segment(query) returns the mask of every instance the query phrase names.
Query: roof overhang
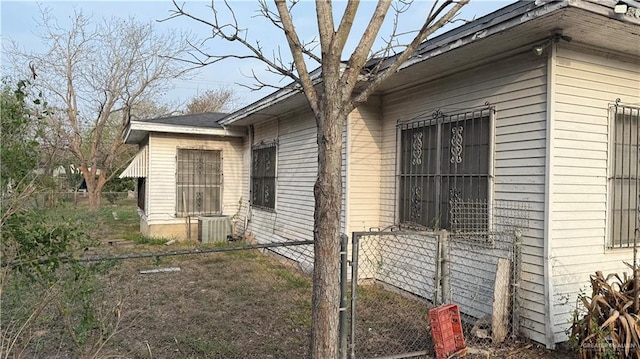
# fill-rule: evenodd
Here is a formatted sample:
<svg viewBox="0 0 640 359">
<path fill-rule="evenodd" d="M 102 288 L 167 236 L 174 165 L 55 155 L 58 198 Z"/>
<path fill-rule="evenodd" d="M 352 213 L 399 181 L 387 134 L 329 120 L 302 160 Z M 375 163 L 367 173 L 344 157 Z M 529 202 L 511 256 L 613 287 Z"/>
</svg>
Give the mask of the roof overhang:
<svg viewBox="0 0 640 359">
<path fill-rule="evenodd" d="M 295 83 L 290 83 L 284 87 L 261 99 L 245 107 L 230 114 L 218 122 L 222 125 L 232 125 L 244 126 L 264 120 L 280 116 L 284 113 L 308 105 L 307 99 L 302 92 L 300 86 Z M 321 83 L 321 69 L 317 68 L 310 73 L 312 83 L 316 86 Z"/>
<path fill-rule="evenodd" d="M 528 52 L 534 57 L 533 47 L 550 40 L 556 32 L 571 38 L 571 44 L 579 45 L 635 58 L 640 57 L 640 19 L 613 13 L 614 1 L 550 1 L 537 7 L 534 2 L 522 1 L 524 5 L 511 12 L 501 14 L 485 21 L 482 24 L 458 31 L 452 38 L 440 38 L 446 34 L 433 39 L 402 66 L 399 71 L 377 90 L 381 93 L 391 92 L 403 88 L 410 87 L 427 80 L 442 77 L 519 53 Z"/>
<path fill-rule="evenodd" d="M 144 140 L 150 132 L 182 134 L 201 135 L 231 137 L 243 137 L 247 133 L 245 128 L 237 126 L 224 126 L 221 128 L 215 128 L 169 124 L 138 121 L 131 121 L 126 129 L 124 137 L 124 142 L 128 144 L 137 144 Z"/>
<path fill-rule="evenodd" d="M 401 68 L 378 89 L 378 94 L 382 94 L 432 79 L 467 69 L 521 52 L 531 50 L 533 46 L 551 38 L 555 32 L 561 31 L 563 35 L 570 36 L 573 43 L 634 57 L 640 57 L 640 19 L 624 14 L 617 14 L 613 11 L 617 1 L 613 0 L 537 0 L 535 1 L 519 1 L 427 41 L 420 48 Z M 297 87 L 289 87 L 277 91 L 221 120 L 221 124 L 246 125 L 282 115 L 282 114 L 308 105 L 305 97 Z"/>
</svg>

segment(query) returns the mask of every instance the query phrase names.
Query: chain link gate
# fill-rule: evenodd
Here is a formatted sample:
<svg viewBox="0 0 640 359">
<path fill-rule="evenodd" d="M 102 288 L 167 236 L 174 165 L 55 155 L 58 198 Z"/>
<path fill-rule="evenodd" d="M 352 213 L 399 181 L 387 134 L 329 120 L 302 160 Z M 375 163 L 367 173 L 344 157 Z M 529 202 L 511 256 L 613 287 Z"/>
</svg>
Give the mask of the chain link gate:
<svg viewBox="0 0 640 359">
<path fill-rule="evenodd" d="M 442 303 L 457 304 L 461 313 L 465 338 L 469 346 L 490 347 L 516 336 L 518 331 L 518 291 L 521 238 L 522 229 L 528 226 L 527 208 L 521 204 L 495 202 L 490 206 L 485 202 L 458 202 L 453 208 L 456 212 L 454 219 L 457 223 L 456 231 L 400 230 L 352 232 L 351 255 L 351 293 L 348 341 L 348 348 L 343 351 L 343 358 L 395 358 L 421 357 L 434 354 L 428 310 Z M 491 224 L 479 228 L 477 218 L 492 218 Z"/>
</svg>

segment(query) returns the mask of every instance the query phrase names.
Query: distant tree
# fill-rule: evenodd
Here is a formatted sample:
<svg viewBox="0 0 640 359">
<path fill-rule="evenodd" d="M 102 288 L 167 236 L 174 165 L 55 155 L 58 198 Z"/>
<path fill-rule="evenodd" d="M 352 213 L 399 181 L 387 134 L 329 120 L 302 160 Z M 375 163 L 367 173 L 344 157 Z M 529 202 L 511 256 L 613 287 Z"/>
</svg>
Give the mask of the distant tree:
<svg viewBox="0 0 640 359">
<path fill-rule="evenodd" d="M 232 110 L 237 101 L 237 98 L 234 91 L 228 88 L 221 88 L 215 90 L 211 89 L 195 96 L 186 106 L 186 113 L 191 114 L 210 112 L 223 112 Z"/>
<path fill-rule="evenodd" d="M 186 36 L 174 32 L 166 35 L 157 33 L 151 23 L 141 23 L 131 18 L 127 19 L 111 18 L 96 22 L 78 10 L 71 15 L 68 26 L 64 27 L 47 11 L 43 9 L 40 27 L 42 31 L 40 37 L 47 48 L 41 52 L 23 52 L 15 41 L 6 51 L 17 69 L 21 66 L 32 75 L 34 84 L 40 87 L 49 101 L 62 111 L 51 119 L 52 134 L 61 138 L 56 145 L 60 145 L 71 154 L 73 160 L 85 179 L 91 208 L 95 209 L 100 206 L 100 194 L 107 181 L 117 175 L 125 161 L 119 161 L 128 150 L 121 140 L 127 125 L 134 115 L 137 108 L 161 96 L 175 78 L 187 78 L 184 64 L 172 59 L 186 51 Z M 29 64 L 28 71 L 24 64 Z"/>
<path fill-rule="evenodd" d="M 191 56 L 183 58 L 200 66 L 204 66 L 226 60 L 254 59 L 266 64 L 270 71 L 292 80 L 290 88 L 303 92 L 317 124 L 318 170 L 315 186 L 313 303 L 311 351 L 313 359 L 337 358 L 339 298 L 340 219 L 342 198 L 342 154 L 343 128 L 347 117 L 359 104 L 363 103 L 412 56 L 424 40 L 451 20 L 469 0 L 436 0 L 424 14 L 408 13 L 412 0 L 391 1 L 380 0 L 370 14 L 365 14 L 368 22 L 361 31 L 352 30 L 361 1 L 336 2 L 325 0 L 316 0 L 314 21 L 309 21 L 309 11 L 303 12 L 297 25 L 302 26 L 312 22 L 317 25 L 316 37 L 308 41 L 301 37 L 294 21 L 294 9 L 301 1 L 274 0 L 275 9 L 265 0 L 259 0 L 259 13 L 282 35 L 288 46 L 290 56 L 283 57 L 279 47 L 268 49 L 260 41 L 262 34 L 252 39 L 247 28 L 239 24 L 231 2 L 225 1 L 223 7 L 211 0 L 209 6 L 212 14 L 206 17 L 185 9 L 185 3 L 174 1 L 174 13 L 170 18 L 185 17 L 207 26 L 212 35 L 208 40 L 237 44 L 238 46 L 216 46 L 214 51 L 208 51 L 204 43 L 194 46 Z M 424 19 L 418 28 L 408 33 L 399 33 L 398 26 L 402 12 L 414 17 L 419 15 Z M 376 52 L 373 48 L 388 14 L 393 18 L 390 32 L 382 35 L 386 44 Z M 346 45 L 352 32 L 356 33 L 356 45 L 351 51 Z M 268 85 L 256 78 L 258 87 L 281 87 Z M 322 70 L 313 74 L 309 69 L 309 64 Z"/>
<path fill-rule="evenodd" d="M 0 132 L 0 209 L 2 216 L 0 226 L 23 205 L 26 200 L 36 189 L 37 170 L 40 160 L 38 136 L 38 130 L 41 119 L 42 111 L 38 111 L 45 105 L 41 99 L 29 97 L 30 84 L 26 81 L 19 81 L 16 85 L 12 85 L 6 78 L 2 80 L 0 96 L 0 119 L 1 123 Z"/>
</svg>

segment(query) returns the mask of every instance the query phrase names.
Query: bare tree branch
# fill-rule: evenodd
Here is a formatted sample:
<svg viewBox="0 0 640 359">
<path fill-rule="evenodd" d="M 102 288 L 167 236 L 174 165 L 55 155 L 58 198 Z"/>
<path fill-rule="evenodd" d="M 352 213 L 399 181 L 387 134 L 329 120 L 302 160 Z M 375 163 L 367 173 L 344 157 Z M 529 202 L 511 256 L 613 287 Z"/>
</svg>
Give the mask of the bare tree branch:
<svg viewBox="0 0 640 359">
<path fill-rule="evenodd" d="M 285 34 L 299 77 L 297 82 L 299 82 L 309 102 L 312 111 L 317 114 L 321 111 L 318 105 L 318 95 L 317 93 L 303 57 L 302 46 L 294 29 L 293 21 L 285 0 L 277 0 L 275 1 L 279 14 L 280 18 L 285 29 Z"/>
<path fill-rule="evenodd" d="M 354 97 L 352 106 L 365 101 L 370 95 L 376 91 L 380 84 L 396 72 L 401 65 L 414 53 L 417 48 L 427 37 L 450 21 L 469 0 L 461 0 L 457 1 L 447 0 L 436 10 L 431 12 L 419 32 L 413 40 L 407 47 L 404 52 L 399 55 L 380 73 L 373 79 L 365 89 Z M 439 15 L 446 10 L 446 8 L 455 3 L 443 16 Z"/>
<path fill-rule="evenodd" d="M 87 184 L 91 205 L 97 207 L 102 186 L 115 175 L 114 171 L 122 167 L 123 157 L 130 149 L 122 143 L 123 132 L 136 106 L 155 97 L 168 88 L 175 78 L 188 78 L 183 64 L 173 60 L 183 54 L 188 48 L 188 36 L 174 32 L 166 35 L 156 35 L 151 24 L 139 23 L 132 19 L 121 19 L 111 18 L 96 22 L 81 12 L 74 12 L 66 28 L 61 26 L 48 10 L 42 8 L 41 37 L 49 46 L 43 53 L 22 52 L 16 45 L 8 53 L 16 67 L 31 62 L 38 71 L 38 77 L 34 84 L 43 89 L 51 105 L 61 110 L 54 119 L 62 122 L 52 134 L 63 137 L 64 151 L 69 151 L 75 159 L 75 165 L 81 170 Z"/>
</svg>

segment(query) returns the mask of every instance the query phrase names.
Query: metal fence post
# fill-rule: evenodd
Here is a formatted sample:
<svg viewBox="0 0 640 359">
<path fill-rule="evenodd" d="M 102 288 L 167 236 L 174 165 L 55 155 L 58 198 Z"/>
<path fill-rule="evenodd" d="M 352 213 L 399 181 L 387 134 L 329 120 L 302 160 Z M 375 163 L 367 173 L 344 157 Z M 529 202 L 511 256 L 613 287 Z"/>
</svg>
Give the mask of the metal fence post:
<svg viewBox="0 0 640 359">
<path fill-rule="evenodd" d="M 340 358 L 347 359 L 347 290 L 347 266 L 348 268 L 347 251 L 348 237 L 345 233 L 340 236 L 340 259 L 341 263 L 340 274 L 340 297 L 339 320 L 339 346 Z"/>
<path fill-rule="evenodd" d="M 441 284 L 442 276 L 442 260 L 441 262 L 442 254 L 442 248 L 441 233 L 434 233 L 436 238 L 436 246 L 435 257 L 434 284 L 435 292 L 433 297 L 434 305 L 437 306 L 441 304 L 442 294 L 442 288 Z"/>
<path fill-rule="evenodd" d="M 442 303 L 445 304 L 452 303 L 451 282 L 450 259 L 450 253 L 448 233 L 445 229 L 440 232 L 440 239 L 442 252 L 441 253 L 441 281 L 442 299 Z"/>
<path fill-rule="evenodd" d="M 512 296 L 512 335 L 517 337 L 519 330 L 520 315 L 519 304 L 519 290 L 520 284 L 521 262 L 522 233 L 521 230 L 517 229 L 514 234 L 515 239 L 513 249 L 513 276 L 512 283 L 513 289 L 511 294 Z"/>
<path fill-rule="evenodd" d="M 357 296 L 358 274 L 358 261 L 359 243 L 360 235 L 354 232 L 352 235 L 352 250 L 351 273 L 351 283 L 352 287 L 351 292 L 351 325 L 350 332 L 349 355 L 350 359 L 355 359 L 355 353 L 356 309 Z"/>
</svg>

